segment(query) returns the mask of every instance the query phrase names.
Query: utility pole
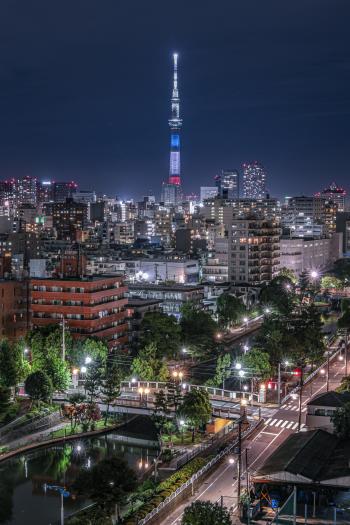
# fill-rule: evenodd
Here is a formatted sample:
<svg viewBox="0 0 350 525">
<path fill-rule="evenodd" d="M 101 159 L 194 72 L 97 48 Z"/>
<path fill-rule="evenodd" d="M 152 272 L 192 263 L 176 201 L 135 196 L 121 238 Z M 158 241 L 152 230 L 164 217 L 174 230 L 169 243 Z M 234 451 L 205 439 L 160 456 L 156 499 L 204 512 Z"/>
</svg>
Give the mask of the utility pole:
<svg viewBox="0 0 350 525">
<path fill-rule="evenodd" d="M 348 330 L 346 330 L 345 343 L 345 376 L 347 376 L 348 366 Z"/>
<path fill-rule="evenodd" d="M 329 389 L 329 366 L 330 362 L 329 349 L 327 352 L 327 375 L 326 390 L 328 393 Z"/>
<path fill-rule="evenodd" d="M 238 424 L 238 459 L 237 468 L 238 472 L 237 483 L 237 513 L 239 517 L 240 515 L 240 509 L 241 487 L 241 456 L 242 434 L 242 418 L 240 418 Z"/>
<path fill-rule="evenodd" d="M 65 321 L 63 313 L 62 315 L 62 357 L 63 363 L 65 360 L 66 351 L 65 336 Z"/>
<path fill-rule="evenodd" d="M 280 408 L 281 400 L 281 364 L 279 361 L 278 366 L 278 400 L 278 405 Z"/>
<path fill-rule="evenodd" d="M 302 405 L 303 384 L 303 368 L 302 366 L 300 367 L 301 373 L 300 378 L 300 382 L 299 401 L 299 406 L 298 425 L 298 432 L 300 431 L 301 423 Z"/>
</svg>

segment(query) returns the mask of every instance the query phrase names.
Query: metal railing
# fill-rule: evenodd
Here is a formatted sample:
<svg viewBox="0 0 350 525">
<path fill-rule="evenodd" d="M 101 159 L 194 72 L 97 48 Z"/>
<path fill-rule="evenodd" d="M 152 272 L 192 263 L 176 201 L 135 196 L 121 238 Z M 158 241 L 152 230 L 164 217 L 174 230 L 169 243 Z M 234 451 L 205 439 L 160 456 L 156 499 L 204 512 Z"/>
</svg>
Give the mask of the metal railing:
<svg viewBox="0 0 350 525">
<path fill-rule="evenodd" d="M 139 525 L 144 525 L 148 523 L 152 518 L 158 514 L 168 505 L 173 501 L 190 486 L 194 484 L 198 479 L 208 471 L 226 455 L 232 451 L 232 449 L 238 445 L 238 438 L 235 441 L 226 447 L 223 451 L 218 454 L 195 474 L 186 482 L 182 485 L 147 515 L 139 521 Z M 242 432 L 242 439 L 246 438 L 249 435 L 254 431 L 255 431 L 258 425 L 262 424 L 263 420 L 261 420 L 250 427 L 244 432 Z"/>
</svg>

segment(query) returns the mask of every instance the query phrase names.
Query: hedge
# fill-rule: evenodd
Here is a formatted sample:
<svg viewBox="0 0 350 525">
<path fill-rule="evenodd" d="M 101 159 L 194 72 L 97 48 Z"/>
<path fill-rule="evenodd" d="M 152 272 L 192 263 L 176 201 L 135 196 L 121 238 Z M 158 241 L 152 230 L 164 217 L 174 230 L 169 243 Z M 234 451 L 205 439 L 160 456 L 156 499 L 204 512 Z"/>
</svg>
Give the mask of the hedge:
<svg viewBox="0 0 350 525">
<path fill-rule="evenodd" d="M 138 521 L 142 519 L 154 509 L 188 480 L 197 472 L 209 462 L 211 458 L 196 458 L 166 479 L 157 486 L 155 495 L 148 501 L 140 507 L 134 515 L 126 519 L 125 525 L 137 525 Z"/>
</svg>

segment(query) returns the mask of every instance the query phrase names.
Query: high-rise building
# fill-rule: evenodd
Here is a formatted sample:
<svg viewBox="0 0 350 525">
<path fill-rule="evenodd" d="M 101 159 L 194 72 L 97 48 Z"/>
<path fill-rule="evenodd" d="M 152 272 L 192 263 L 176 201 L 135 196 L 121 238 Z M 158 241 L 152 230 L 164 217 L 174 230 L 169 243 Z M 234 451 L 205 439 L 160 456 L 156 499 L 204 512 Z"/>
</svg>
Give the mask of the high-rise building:
<svg viewBox="0 0 350 525">
<path fill-rule="evenodd" d="M 169 176 L 167 184 L 163 184 L 161 200 L 166 204 L 176 204 L 181 201 L 182 197 L 181 178 L 181 167 L 180 144 L 180 133 L 182 125 L 182 120 L 180 117 L 180 103 L 178 85 L 178 67 L 177 69 L 178 54 L 174 52 L 173 57 L 174 70 L 173 68 L 173 85 L 171 101 L 171 116 L 168 122 L 170 129 L 170 157 Z M 169 186 L 174 188 L 170 190 Z M 169 198 L 172 201 L 168 202 Z"/>
<path fill-rule="evenodd" d="M 217 196 L 218 192 L 218 188 L 215 186 L 201 186 L 200 189 L 200 202 L 203 203 L 203 201 L 209 198 L 214 198 Z"/>
<path fill-rule="evenodd" d="M 53 185 L 53 200 L 56 202 L 65 202 L 66 199 L 72 197 L 72 194 L 77 191 L 78 185 L 73 181 L 69 181 L 71 182 L 54 182 Z"/>
<path fill-rule="evenodd" d="M 336 182 L 332 182 L 329 187 L 320 192 L 315 195 L 316 197 L 320 197 L 330 201 L 337 205 L 338 212 L 344 212 L 346 207 L 346 191 L 342 188 L 337 186 Z"/>
<path fill-rule="evenodd" d="M 221 174 L 215 177 L 216 185 L 218 189 L 218 194 L 221 198 L 228 199 L 239 199 L 239 172 L 236 170 L 231 170 L 225 169 L 227 170 L 222 170 Z"/>
<path fill-rule="evenodd" d="M 65 203 L 60 202 L 53 204 L 53 226 L 56 230 L 57 234 L 57 239 L 62 240 L 68 240 L 73 241 L 77 240 L 77 232 L 85 227 L 87 220 L 87 206 L 86 204 L 74 202 L 73 199 L 67 198 Z"/>
<path fill-rule="evenodd" d="M 243 163 L 243 195 L 245 198 L 258 199 L 263 199 L 266 195 L 266 173 L 264 168 L 259 162 L 255 161 L 250 163 Z"/>
</svg>

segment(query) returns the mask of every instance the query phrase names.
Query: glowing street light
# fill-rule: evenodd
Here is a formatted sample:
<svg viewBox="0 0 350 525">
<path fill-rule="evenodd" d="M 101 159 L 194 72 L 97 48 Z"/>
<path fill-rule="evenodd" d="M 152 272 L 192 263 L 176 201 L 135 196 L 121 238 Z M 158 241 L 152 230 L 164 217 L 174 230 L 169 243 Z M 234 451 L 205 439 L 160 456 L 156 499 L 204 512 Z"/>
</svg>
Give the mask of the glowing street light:
<svg viewBox="0 0 350 525">
<path fill-rule="evenodd" d="M 229 460 L 229 464 L 232 465 L 235 463 L 235 459 L 232 457 L 230 457 Z"/>
<path fill-rule="evenodd" d="M 85 359 L 85 364 L 87 365 L 91 363 L 92 362 L 92 358 L 89 356 L 88 355 Z"/>
<path fill-rule="evenodd" d="M 87 367 L 86 366 L 82 366 L 81 369 L 81 371 L 84 375 L 87 371 Z"/>
<path fill-rule="evenodd" d="M 238 374 L 241 378 L 242 377 L 245 375 L 245 371 L 243 370 L 239 370 Z"/>
<path fill-rule="evenodd" d="M 241 370 L 242 366 L 241 363 L 237 362 L 235 365 L 235 369 L 237 370 Z"/>
<path fill-rule="evenodd" d="M 313 279 L 317 279 L 319 277 L 319 273 L 315 270 L 312 270 L 310 274 L 311 278 Z"/>
</svg>

